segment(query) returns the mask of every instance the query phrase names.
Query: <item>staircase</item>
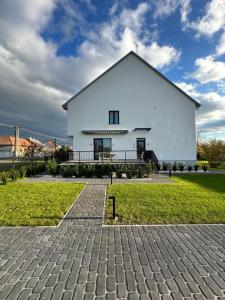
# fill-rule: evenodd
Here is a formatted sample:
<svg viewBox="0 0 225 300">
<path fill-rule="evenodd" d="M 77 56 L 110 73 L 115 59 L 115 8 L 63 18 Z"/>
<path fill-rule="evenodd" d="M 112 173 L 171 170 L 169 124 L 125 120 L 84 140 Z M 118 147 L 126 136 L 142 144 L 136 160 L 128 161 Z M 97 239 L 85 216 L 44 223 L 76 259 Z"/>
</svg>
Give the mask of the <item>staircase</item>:
<svg viewBox="0 0 225 300">
<path fill-rule="evenodd" d="M 150 158 L 152 166 L 152 169 L 157 173 L 158 173 L 158 169 L 159 161 L 153 150 L 150 150 Z"/>
</svg>

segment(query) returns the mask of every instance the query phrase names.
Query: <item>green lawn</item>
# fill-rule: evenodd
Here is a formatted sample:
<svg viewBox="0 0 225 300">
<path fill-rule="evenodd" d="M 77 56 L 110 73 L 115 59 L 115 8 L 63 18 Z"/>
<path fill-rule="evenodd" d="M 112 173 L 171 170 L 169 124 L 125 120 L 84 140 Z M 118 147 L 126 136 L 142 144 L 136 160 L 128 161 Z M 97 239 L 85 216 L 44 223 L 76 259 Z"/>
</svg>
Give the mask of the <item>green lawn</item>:
<svg viewBox="0 0 225 300">
<path fill-rule="evenodd" d="M 200 167 L 201 170 L 203 165 L 207 165 L 209 170 L 216 171 L 225 171 L 225 163 L 221 164 L 219 167 L 215 168 L 209 167 L 209 162 L 207 161 L 197 161 L 197 163 Z"/>
<path fill-rule="evenodd" d="M 118 217 L 118 221 L 113 221 L 111 215 L 112 210 L 111 203 L 107 200 L 105 215 L 105 222 L 108 224 L 157 224 L 200 223 L 225 223 L 225 175 L 215 174 L 186 174 L 174 177 L 175 182 L 171 184 L 114 184 L 108 188 L 108 195 L 115 195 L 116 199 L 116 213 Z"/>
<path fill-rule="evenodd" d="M 0 184 L 0 226 L 14 226 L 19 225 L 23 226 L 27 225 L 31 226 L 42 225 L 57 225 L 68 210 L 84 186 L 83 184 L 67 183 L 28 183 L 20 182 L 18 183 L 12 183 L 5 185 Z"/>
</svg>

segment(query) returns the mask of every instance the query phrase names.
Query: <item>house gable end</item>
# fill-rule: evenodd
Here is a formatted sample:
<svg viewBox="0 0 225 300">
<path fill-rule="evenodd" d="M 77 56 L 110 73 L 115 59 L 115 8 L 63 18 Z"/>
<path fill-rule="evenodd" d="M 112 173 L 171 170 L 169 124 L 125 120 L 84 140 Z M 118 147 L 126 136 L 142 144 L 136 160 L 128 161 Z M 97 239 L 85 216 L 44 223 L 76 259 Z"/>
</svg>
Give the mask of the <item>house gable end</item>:
<svg viewBox="0 0 225 300">
<path fill-rule="evenodd" d="M 147 66 L 164 80 L 167 82 L 177 90 L 190 100 L 195 103 L 197 110 L 201 105 L 201 104 L 190 96 L 176 85 L 157 70 L 146 61 L 134 52 L 132 51 L 123 57 L 113 65 L 104 72 L 102 74 L 92 81 L 87 85 L 71 98 L 61 106 L 66 110 L 67 110 L 68 104 L 70 102 L 87 89 L 97 81 L 100 79 L 114 68 L 129 56 L 132 55 L 134 56 L 143 63 Z"/>
</svg>

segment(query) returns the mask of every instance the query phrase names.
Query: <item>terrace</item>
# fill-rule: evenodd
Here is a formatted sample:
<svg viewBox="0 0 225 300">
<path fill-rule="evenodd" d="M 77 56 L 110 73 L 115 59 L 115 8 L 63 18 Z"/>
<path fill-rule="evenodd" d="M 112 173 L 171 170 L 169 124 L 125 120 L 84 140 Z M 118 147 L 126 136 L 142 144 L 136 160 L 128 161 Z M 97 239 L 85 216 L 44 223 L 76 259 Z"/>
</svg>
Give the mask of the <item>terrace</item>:
<svg viewBox="0 0 225 300">
<path fill-rule="evenodd" d="M 131 163 L 138 164 L 145 164 L 150 161 L 155 162 L 153 163 L 158 163 L 158 160 L 156 156 L 152 150 L 139 151 L 139 150 L 115 150 L 111 151 L 71 151 L 68 158 L 69 162 L 76 163 L 104 163 L 123 164 L 127 164 Z"/>
</svg>

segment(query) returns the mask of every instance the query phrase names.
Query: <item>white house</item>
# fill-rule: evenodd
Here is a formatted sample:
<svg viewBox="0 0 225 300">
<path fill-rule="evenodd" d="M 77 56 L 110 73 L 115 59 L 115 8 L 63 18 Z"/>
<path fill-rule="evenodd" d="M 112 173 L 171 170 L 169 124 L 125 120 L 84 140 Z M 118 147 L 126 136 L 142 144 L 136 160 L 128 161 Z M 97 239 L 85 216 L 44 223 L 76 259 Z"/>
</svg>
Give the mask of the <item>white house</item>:
<svg viewBox="0 0 225 300">
<path fill-rule="evenodd" d="M 134 52 L 130 52 L 65 103 L 62 107 L 68 111 L 68 133 L 73 139 L 73 150 L 75 151 L 74 160 L 111 160 L 120 161 L 120 159 L 133 160 L 143 160 L 149 156 L 150 150 L 154 152 L 159 161 L 178 161 L 193 164 L 196 160 L 196 142 L 195 111 L 200 107 L 199 103 L 184 92 Z"/>
</svg>

